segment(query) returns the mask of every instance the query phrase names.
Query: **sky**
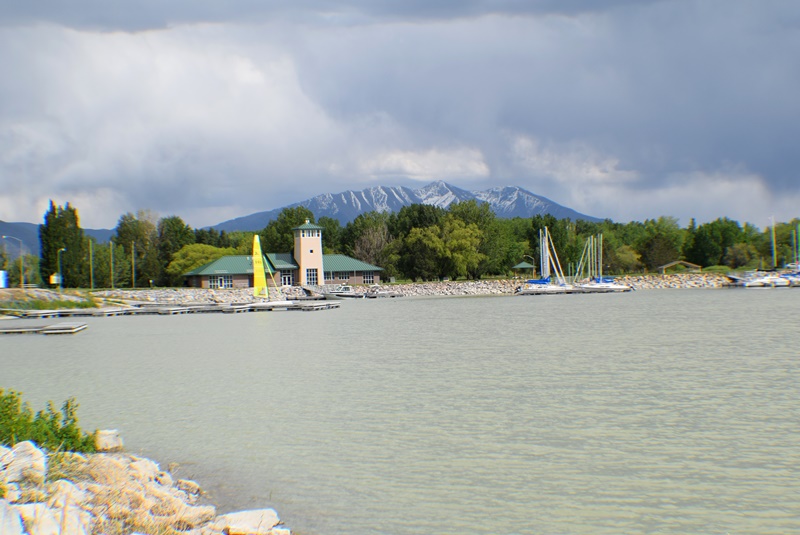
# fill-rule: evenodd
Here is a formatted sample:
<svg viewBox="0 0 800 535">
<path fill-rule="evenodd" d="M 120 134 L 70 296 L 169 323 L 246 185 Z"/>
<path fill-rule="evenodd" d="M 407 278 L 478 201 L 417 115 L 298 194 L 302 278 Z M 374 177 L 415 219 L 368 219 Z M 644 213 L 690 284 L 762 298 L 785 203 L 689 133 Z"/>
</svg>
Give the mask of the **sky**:
<svg viewBox="0 0 800 535">
<path fill-rule="evenodd" d="M 515 185 L 588 215 L 624 222 L 672 216 L 683 225 L 726 217 L 763 227 L 800 216 L 800 3 L 795 0 L 323 0 L 145 0 L 130 2 L 40 0 L 0 4 L 0 177 L 1 221 L 40 223 L 50 201 L 77 207 L 83 228 L 114 228 L 122 214 L 146 209 L 160 216 L 177 215 L 196 228 L 302 201 L 314 196 L 381 185 L 419 187 L 438 179 L 469 191 Z"/>
</svg>

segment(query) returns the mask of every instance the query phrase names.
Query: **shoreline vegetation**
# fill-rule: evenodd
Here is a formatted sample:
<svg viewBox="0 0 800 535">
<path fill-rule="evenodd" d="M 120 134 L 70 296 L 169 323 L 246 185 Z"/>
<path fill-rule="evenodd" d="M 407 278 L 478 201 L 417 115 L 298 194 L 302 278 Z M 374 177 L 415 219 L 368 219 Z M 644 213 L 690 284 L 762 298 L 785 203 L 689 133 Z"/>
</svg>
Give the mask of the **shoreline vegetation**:
<svg viewBox="0 0 800 535">
<path fill-rule="evenodd" d="M 75 399 L 68 399 L 59 415 L 51 404 L 34 416 L 28 405 L 21 402 L 20 393 L 0 390 L 0 534 L 5 535 L 130 535 L 291 535 L 291 530 L 282 524 L 275 510 L 270 508 L 242 511 L 219 515 L 214 505 L 202 503 L 204 494 L 199 484 L 191 480 L 174 478 L 170 471 L 163 471 L 155 461 L 124 452 L 122 439 L 116 430 L 96 431 L 87 435 L 77 427 Z"/>
<path fill-rule="evenodd" d="M 0 289 L 0 317 L 4 310 L 25 309 L 42 309 L 118 306 L 131 302 L 150 302 L 178 304 L 247 303 L 261 300 L 252 296 L 252 289 L 151 288 L 90 290 L 65 290 L 61 292 L 45 289 L 10 289 Z M 474 296 L 513 295 L 516 288 L 524 282 L 524 278 L 496 279 L 412 283 L 382 284 L 382 288 L 410 297 L 437 296 Z M 630 275 L 617 277 L 616 281 L 638 290 L 722 288 L 731 285 L 728 276 L 716 273 L 680 273 L 676 274 Z M 269 299 L 299 299 L 307 295 L 300 287 L 282 287 L 280 292 L 271 291 Z M 356 292 L 367 292 L 368 286 L 354 286 Z"/>
</svg>

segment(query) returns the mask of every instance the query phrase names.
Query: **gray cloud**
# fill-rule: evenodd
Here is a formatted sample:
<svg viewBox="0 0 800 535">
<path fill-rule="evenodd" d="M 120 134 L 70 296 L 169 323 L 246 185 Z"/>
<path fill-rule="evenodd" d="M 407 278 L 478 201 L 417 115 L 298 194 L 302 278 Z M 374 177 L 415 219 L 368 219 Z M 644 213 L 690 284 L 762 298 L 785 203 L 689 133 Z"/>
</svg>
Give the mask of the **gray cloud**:
<svg viewBox="0 0 800 535">
<path fill-rule="evenodd" d="M 517 184 L 585 213 L 622 221 L 667 215 L 704 220 L 725 216 L 764 225 L 771 214 L 786 221 L 798 215 L 798 110 L 800 6 L 793 2 L 710 1 L 642 2 L 624 1 L 312 2 L 279 2 L 148 2 L 136 4 L 32 2 L 0 6 L 0 67 L 10 75 L 0 80 L 0 220 L 39 221 L 50 197 L 79 207 L 85 226 L 112 227 L 121 213 L 144 208 L 184 217 L 193 226 L 211 225 L 226 219 L 295 202 L 316 194 L 379 184 L 410 185 L 440 177 L 464 188 Z"/>
<path fill-rule="evenodd" d="M 0 6 L 0 20 L 7 25 L 27 24 L 45 22 L 75 28 L 108 31 L 138 31 L 167 28 L 176 25 L 202 23 L 262 23 L 276 20 L 319 23 L 329 25 L 347 25 L 379 21 L 403 21 L 446 20 L 492 15 L 511 15 L 574 14 L 603 11 L 631 5 L 649 4 L 660 0 L 376 0 L 297 0 L 288 3 L 282 0 L 230 0 L 224 3 L 213 0 L 145 0 L 134 3 L 117 3 L 100 0 L 83 0 L 67 4 L 57 0 L 43 0 L 35 2 L 10 2 Z"/>
</svg>

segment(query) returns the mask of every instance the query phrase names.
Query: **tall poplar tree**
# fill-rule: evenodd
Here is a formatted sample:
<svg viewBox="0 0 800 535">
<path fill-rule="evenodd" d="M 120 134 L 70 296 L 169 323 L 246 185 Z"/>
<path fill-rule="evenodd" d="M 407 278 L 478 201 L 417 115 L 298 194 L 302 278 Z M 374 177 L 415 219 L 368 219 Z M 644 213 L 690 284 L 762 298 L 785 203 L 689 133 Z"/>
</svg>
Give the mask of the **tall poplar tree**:
<svg viewBox="0 0 800 535">
<path fill-rule="evenodd" d="M 51 199 L 48 210 L 44 216 L 44 223 L 39 226 L 41 253 L 40 271 L 42 280 L 49 281 L 51 275 L 59 273 L 59 256 L 61 261 L 61 269 L 64 287 L 79 287 L 88 285 L 84 235 L 79 223 L 78 211 L 68 203 L 63 206 L 56 206 Z"/>
</svg>

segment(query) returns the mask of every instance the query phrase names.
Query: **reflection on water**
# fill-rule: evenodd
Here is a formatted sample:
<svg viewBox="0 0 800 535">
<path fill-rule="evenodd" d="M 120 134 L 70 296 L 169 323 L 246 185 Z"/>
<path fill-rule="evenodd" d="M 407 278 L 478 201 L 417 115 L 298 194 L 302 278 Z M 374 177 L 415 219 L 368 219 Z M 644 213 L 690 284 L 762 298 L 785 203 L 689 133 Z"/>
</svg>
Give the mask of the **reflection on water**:
<svg viewBox="0 0 800 535">
<path fill-rule="evenodd" d="M 0 387 L 19 389 L 34 406 L 75 395 L 81 404 L 79 414 L 84 427 L 119 427 L 130 450 L 180 465 L 179 476 L 199 479 L 222 509 L 274 506 L 287 524 L 302 534 L 625 533 L 800 533 L 800 386 L 796 314 L 800 291 L 646 291 L 617 295 L 412 299 L 347 302 L 337 311 L 92 319 L 86 332 L 70 337 L 25 336 L 0 338 Z"/>
</svg>

